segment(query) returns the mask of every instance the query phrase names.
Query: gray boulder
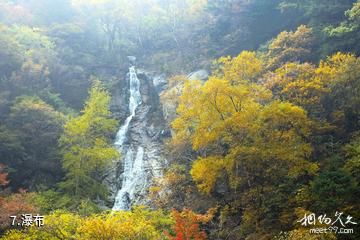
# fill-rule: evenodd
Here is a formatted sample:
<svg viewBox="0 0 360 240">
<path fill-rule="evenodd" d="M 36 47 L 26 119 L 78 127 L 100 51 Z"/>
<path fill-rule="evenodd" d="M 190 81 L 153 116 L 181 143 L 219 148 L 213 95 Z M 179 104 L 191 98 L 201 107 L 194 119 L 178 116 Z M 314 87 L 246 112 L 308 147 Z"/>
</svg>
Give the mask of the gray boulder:
<svg viewBox="0 0 360 240">
<path fill-rule="evenodd" d="M 136 57 L 134 56 L 127 56 L 128 59 L 131 65 L 135 65 L 136 61 Z"/>
<path fill-rule="evenodd" d="M 187 77 L 189 80 L 197 80 L 206 81 L 208 79 L 209 75 L 208 71 L 204 69 L 200 69 L 200 70 L 195 71 L 189 74 Z"/>
</svg>

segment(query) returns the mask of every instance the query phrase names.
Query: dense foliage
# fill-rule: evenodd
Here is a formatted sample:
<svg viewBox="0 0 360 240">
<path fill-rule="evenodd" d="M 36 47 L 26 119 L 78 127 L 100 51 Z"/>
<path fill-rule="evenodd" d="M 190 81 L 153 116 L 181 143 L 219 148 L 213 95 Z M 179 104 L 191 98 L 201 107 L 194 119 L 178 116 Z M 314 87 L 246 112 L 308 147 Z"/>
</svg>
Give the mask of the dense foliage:
<svg viewBox="0 0 360 240">
<path fill-rule="evenodd" d="M 106 189 L 101 183 L 102 176 L 106 168 L 111 162 L 119 157 L 116 149 L 111 144 L 111 134 L 116 131 L 116 121 L 110 117 L 109 103 L 110 98 L 108 93 L 104 90 L 99 81 L 95 81 L 93 86 L 90 91 L 89 96 L 81 116 L 72 119 L 67 122 L 64 127 L 64 132 L 60 139 L 60 144 L 62 147 L 63 157 L 62 164 L 66 173 L 64 181 L 60 183 L 60 188 L 74 197 L 79 199 L 86 198 L 93 199 L 98 196 L 106 197 Z"/>
<path fill-rule="evenodd" d="M 359 239 L 360 199 L 360 0 L 168 0 L 2 0 L 0 4 L 0 234 L 3 239 L 201 239 L 341 239 Z M 138 65 L 167 74 L 169 82 L 160 97 L 162 106 L 169 106 L 166 125 L 172 136 L 164 140 L 168 158 L 163 176 L 154 180 L 149 193 L 151 208 L 135 207 L 130 211 L 113 212 L 104 210 L 108 192 L 103 180 L 109 166 L 119 155 L 113 145 L 118 122 L 111 110 L 113 87 L 123 84 L 118 77 L 126 75 L 129 55 L 138 57 Z M 311 213 L 333 215 L 338 212 L 352 216 L 354 234 L 312 234 L 297 221 Z M 23 213 L 45 215 L 45 225 L 41 227 L 11 226 L 11 216 L 21 217 Z M 188 79 L 184 74 L 200 68 L 212 70 L 207 81 Z"/>
</svg>

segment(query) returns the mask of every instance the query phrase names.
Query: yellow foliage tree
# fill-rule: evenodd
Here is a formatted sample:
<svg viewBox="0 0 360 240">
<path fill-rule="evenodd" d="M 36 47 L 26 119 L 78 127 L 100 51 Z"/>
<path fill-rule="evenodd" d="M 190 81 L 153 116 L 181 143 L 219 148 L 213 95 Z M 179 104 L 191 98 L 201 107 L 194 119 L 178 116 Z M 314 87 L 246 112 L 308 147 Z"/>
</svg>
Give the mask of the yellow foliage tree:
<svg viewBox="0 0 360 240">
<path fill-rule="evenodd" d="M 290 179 L 295 179 L 301 176 L 314 174 L 317 170 L 317 165 L 308 161 L 313 148 L 305 141 L 310 132 L 310 122 L 304 109 L 291 103 L 278 100 L 272 100 L 272 93 L 263 86 L 252 81 L 253 77 L 260 73 L 261 68 L 252 68 L 253 61 L 244 60 L 249 58 L 249 53 L 244 53 L 233 59 L 219 60 L 225 63 L 216 76 L 211 76 L 206 83 L 186 81 L 177 111 L 179 117 L 171 124 L 175 132 L 173 139 L 174 145 L 190 142 L 200 156 L 192 165 L 191 174 L 200 191 L 210 194 L 217 191 L 217 182 L 227 182 L 239 205 L 254 216 L 255 226 L 260 227 L 261 217 L 268 213 L 263 203 L 267 197 L 275 192 L 282 193 L 276 186 L 285 183 Z M 246 226 L 246 219 L 242 222 Z"/>
<path fill-rule="evenodd" d="M 289 32 L 285 31 L 281 32 L 270 44 L 268 48 L 268 51 L 265 56 L 267 60 L 267 68 L 271 69 L 275 69 L 279 67 L 283 64 L 289 62 L 294 62 L 302 60 L 306 55 L 310 53 L 311 46 L 313 37 L 312 36 L 312 29 L 304 25 L 300 25 L 294 32 L 292 31 Z"/>
<path fill-rule="evenodd" d="M 9 240 L 22 239 L 33 240 L 37 239 L 58 240 L 69 240 L 73 239 L 79 240 L 83 239 L 86 240 L 90 239 L 95 240 L 111 240 L 115 239 L 128 240 L 155 240 L 166 239 L 163 231 L 168 230 L 174 222 L 172 218 L 166 215 L 161 211 L 151 211 L 143 207 L 137 207 L 130 211 L 108 212 L 87 217 L 82 217 L 76 214 L 58 211 L 44 217 L 44 225 L 40 227 L 34 225 L 24 230 L 11 230 L 1 239 Z"/>
<path fill-rule="evenodd" d="M 261 60 L 257 57 L 255 52 L 244 51 L 237 56 L 233 58 L 229 57 L 223 57 L 214 63 L 220 66 L 220 71 L 228 81 L 235 82 L 235 83 L 240 80 L 253 80 L 257 78 L 263 69 L 263 64 Z"/>
</svg>

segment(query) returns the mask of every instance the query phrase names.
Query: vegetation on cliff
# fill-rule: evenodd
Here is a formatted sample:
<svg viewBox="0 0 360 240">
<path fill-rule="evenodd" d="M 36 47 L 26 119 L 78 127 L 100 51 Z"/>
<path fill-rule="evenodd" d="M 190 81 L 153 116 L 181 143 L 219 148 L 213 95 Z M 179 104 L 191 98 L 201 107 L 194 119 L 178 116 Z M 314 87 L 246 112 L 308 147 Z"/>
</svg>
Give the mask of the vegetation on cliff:
<svg viewBox="0 0 360 240">
<path fill-rule="evenodd" d="M 188 0 L 184 1 L 140 0 L 51 0 L 5 0 L 0 2 L 0 236 L 4 239 L 214 239 L 359 239 L 360 129 L 360 0 Z M 134 206 L 132 210 L 115 212 L 104 210 L 108 192 L 103 182 L 107 167 L 120 156 L 112 145 L 118 125 L 110 109 L 112 88 L 127 71 L 128 63 L 127 56 L 137 56 L 139 66 L 166 74 L 169 82 L 160 97 L 164 109 L 168 106 L 166 129 L 173 136 L 163 139 L 167 159 L 163 176 L 155 179 L 149 191 L 150 207 Z M 326 227 L 327 218 L 336 219 L 336 214 L 343 213 L 343 226 L 355 230 L 350 234 L 313 234 L 298 221 L 312 213 L 322 217 L 314 227 Z M 44 214 L 45 225 L 26 227 L 17 223 L 23 218 L 22 214 Z M 200 68 L 208 69 L 211 73 L 207 81 L 189 80 L 185 74 Z"/>
</svg>

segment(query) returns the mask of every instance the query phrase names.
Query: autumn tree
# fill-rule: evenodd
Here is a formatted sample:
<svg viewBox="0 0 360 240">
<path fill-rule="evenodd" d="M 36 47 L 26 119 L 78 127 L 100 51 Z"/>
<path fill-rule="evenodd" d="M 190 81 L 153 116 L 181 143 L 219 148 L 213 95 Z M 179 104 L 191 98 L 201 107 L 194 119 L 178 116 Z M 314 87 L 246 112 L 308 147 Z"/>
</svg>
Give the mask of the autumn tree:
<svg viewBox="0 0 360 240">
<path fill-rule="evenodd" d="M 237 56 L 233 58 L 229 56 L 227 57 L 223 57 L 216 61 L 216 64 L 220 67 L 216 73 L 223 77 L 232 84 L 236 84 L 240 81 L 251 81 L 255 82 L 261 74 L 263 70 L 264 66 L 263 62 L 257 57 L 255 52 L 243 51 Z"/>
<path fill-rule="evenodd" d="M 12 226 L 11 225 L 11 221 L 10 216 L 17 216 L 17 219 L 21 219 L 23 213 L 24 214 L 33 214 L 37 213 L 37 207 L 33 204 L 32 199 L 34 195 L 33 193 L 28 193 L 24 190 L 19 191 L 21 192 L 10 194 L 2 199 L 0 196 L 0 232 L 7 229 Z"/>
<path fill-rule="evenodd" d="M 82 222 L 81 217 L 75 214 L 57 210 L 52 213 L 52 214 L 45 216 L 46 221 L 43 227 L 40 228 L 34 225 L 24 230 L 9 230 L 2 239 L 18 239 L 27 238 L 32 239 L 36 238 L 53 239 L 75 239 L 74 235 L 76 232 L 76 230 Z M 53 224 L 46 224 L 51 223 Z"/>
<path fill-rule="evenodd" d="M 307 63 L 286 63 L 274 71 L 266 73 L 262 82 L 264 86 L 272 90 L 273 98 L 278 99 L 285 100 L 302 107 L 306 110 L 312 121 L 312 137 L 313 145 L 317 146 L 317 151 L 316 158 L 319 158 L 319 153 L 328 155 L 328 151 L 334 152 L 338 141 L 346 140 L 349 136 L 344 133 L 358 129 L 358 110 L 359 101 L 357 92 L 359 91 L 358 81 L 359 75 L 359 60 L 353 54 L 336 53 L 321 61 L 318 65 Z M 328 148 L 332 145 L 331 149 Z"/>
<path fill-rule="evenodd" d="M 24 190 L 20 190 L 19 193 L 10 194 L 11 192 L 6 190 L 5 188 L 9 182 L 7 178 L 7 173 L 5 172 L 6 166 L 0 163 L 0 233 L 7 229 L 11 226 L 11 221 L 9 221 L 10 216 L 15 216 L 20 219 L 22 214 L 27 213 L 33 213 L 38 209 L 33 205 L 32 200 L 33 194 L 28 193 Z"/>
<path fill-rule="evenodd" d="M 0 165 L 0 186 L 4 186 L 8 184 L 7 175 L 7 173 L 3 172 L 5 167 L 5 165 L 1 164 Z"/>
<path fill-rule="evenodd" d="M 110 240 L 114 239 L 135 240 L 152 240 L 167 239 L 162 231 L 168 230 L 173 223 L 171 217 L 165 214 L 160 210 L 152 211 L 144 207 L 137 207 L 129 211 L 107 212 L 86 217 L 83 217 L 77 214 L 64 211 L 55 211 L 49 215 L 45 216 L 46 222 L 43 227 L 32 226 L 24 230 L 14 230 L 8 231 L 2 239 L 23 239 L 21 238 L 36 239 L 40 238 L 49 239 L 77 239 Z"/>
<path fill-rule="evenodd" d="M 304 25 L 300 25 L 295 31 L 286 32 L 286 31 L 281 32 L 274 40 L 272 40 L 268 47 L 268 50 L 266 54 L 267 64 L 267 68 L 274 69 L 278 67 L 287 62 L 303 61 L 309 53 L 310 54 L 313 36 L 312 35 L 312 29 Z"/>
<path fill-rule="evenodd" d="M 221 195 L 221 190 L 216 186 L 220 181 L 228 184 L 234 197 L 232 204 L 235 208 L 242 208 L 243 220 L 241 224 L 243 233 L 266 230 L 266 222 L 274 217 L 275 212 L 279 215 L 285 210 L 285 206 L 279 202 L 270 200 L 269 196 L 275 193 L 284 201 L 289 198 L 289 189 L 275 187 L 281 185 L 287 186 L 288 182 L 294 181 L 300 177 L 314 174 L 317 170 L 317 165 L 307 161 L 313 149 L 305 139 L 310 133 L 309 129 L 310 123 L 305 110 L 288 102 L 276 100 L 271 100 L 271 93 L 262 86 L 250 80 L 255 74 L 260 74 L 261 68 L 253 65 L 253 61 L 248 61 L 249 57 L 254 58 L 252 53 L 242 53 L 236 58 L 228 60 L 226 68 L 221 69 L 218 76 L 213 76 L 204 84 L 194 81 L 185 83 L 183 93 L 180 97 L 180 104 L 177 111 L 179 115 L 172 125 L 175 132 L 173 140 L 174 144 L 190 141 L 194 150 L 199 153 L 199 157 L 194 161 L 190 172 L 200 191 L 209 194 Z"/>
<path fill-rule="evenodd" d="M 201 230 L 200 224 L 205 224 L 209 222 L 213 218 L 217 208 L 212 208 L 205 214 L 197 214 L 192 211 L 188 209 L 184 209 L 181 213 L 175 210 L 172 211 L 172 215 L 175 220 L 175 224 L 173 225 L 172 230 L 173 234 L 168 233 L 170 232 L 165 232 L 169 239 L 170 240 L 204 240 L 208 239 L 207 235 L 204 230 Z"/>
<path fill-rule="evenodd" d="M 327 112 L 328 110 L 326 101 L 328 98 L 331 91 L 331 82 L 328 77 L 327 72 L 317 68 L 315 65 L 308 63 L 286 63 L 274 71 L 266 74 L 263 81 L 264 86 L 272 90 L 274 100 L 275 99 L 279 99 L 290 102 L 305 109 L 307 111 L 308 117 L 312 120 L 311 127 L 311 131 L 313 135 L 319 134 L 317 135 L 323 134 L 325 138 L 329 137 L 326 135 L 335 128 L 331 124 Z M 319 138 L 310 138 L 316 140 Z M 320 143 L 312 143 L 316 145 Z"/>
<path fill-rule="evenodd" d="M 336 126 L 337 138 L 348 140 L 350 136 L 344 132 L 350 133 L 359 129 L 359 108 L 360 100 L 358 96 L 360 89 L 359 81 L 358 80 L 360 76 L 360 60 L 352 54 L 347 54 L 339 52 L 328 57 L 320 62 L 319 66 L 316 71 L 318 76 L 324 82 L 326 82 L 326 87 L 330 90 L 323 102 L 323 105 L 326 106 L 326 111 L 325 115 L 329 116 L 329 121 Z"/>
<path fill-rule="evenodd" d="M 116 129 L 116 121 L 111 118 L 109 107 L 110 96 L 99 80 L 95 80 L 94 84 L 89 93 L 89 97 L 82 112 L 82 115 L 71 119 L 65 125 L 65 130 L 60 140 L 63 155 L 62 166 L 66 173 L 64 181 L 60 183 L 60 187 L 67 193 L 73 196 L 77 199 L 81 199 L 85 198 L 93 199 L 97 196 L 106 196 L 106 187 L 102 185 L 102 179 L 105 168 L 115 159 L 119 157 L 116 149 L 111 145 L 111 137 Z"/>
</svg>

